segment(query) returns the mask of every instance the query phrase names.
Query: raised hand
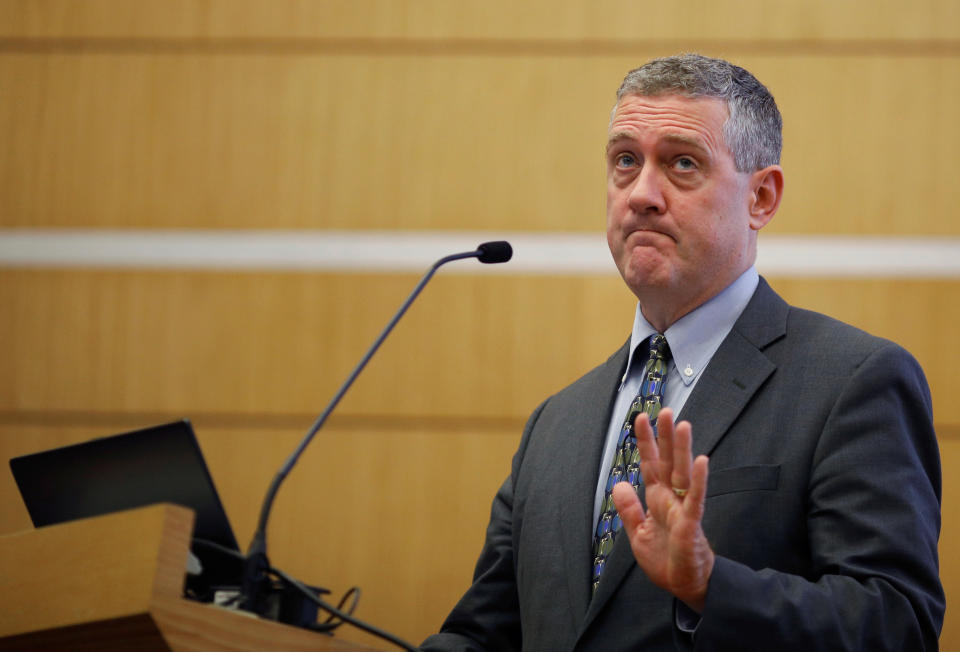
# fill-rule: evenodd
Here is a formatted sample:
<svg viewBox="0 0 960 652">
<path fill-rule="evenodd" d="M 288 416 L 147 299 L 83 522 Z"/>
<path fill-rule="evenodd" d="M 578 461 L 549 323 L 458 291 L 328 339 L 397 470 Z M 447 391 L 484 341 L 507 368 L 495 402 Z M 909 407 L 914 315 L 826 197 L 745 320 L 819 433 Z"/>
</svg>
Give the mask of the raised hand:
<svg viewBox="0 0 960 652">
<path fill-rule="evenodd" d="M 640 413 L 635 422 L 647 508 L 646 514 L 634 489 L 626 482 L 618 483 L 613 490 L 613 499 L 623 523 L 623 533 L 627 534 L 636 561 L 652 582 L 671 593 L 698 613 L 702 612 L 709 580 L 714 565 L 714 554 L 701 528 L 708 475 L 708 457 L 700 455 L 693 461 L 691 452 L 692 428 L 688 421 L 674 425 L 672 411 L 666 407 L 660 412 L 657 425 L 659 439 L 655 441 L 652 428 L 646 415 Z"/>
</svg>

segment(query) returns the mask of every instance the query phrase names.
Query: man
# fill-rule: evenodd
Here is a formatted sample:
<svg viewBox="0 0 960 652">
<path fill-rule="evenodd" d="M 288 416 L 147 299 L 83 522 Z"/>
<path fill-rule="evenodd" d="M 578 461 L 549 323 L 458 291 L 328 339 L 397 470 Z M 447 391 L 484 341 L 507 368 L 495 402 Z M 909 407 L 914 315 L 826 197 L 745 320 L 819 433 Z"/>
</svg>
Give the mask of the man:
<svg viewBox="0 0 960 652">
<path fill-rule="evenodd" d="M 424 650 L 870 650 L 935 650 L 945 608 L 936 555 L 940 521 L 940 467 L 927 384 L 917 363 L 900 347 L 828 318 L 786 305 L 754 271 L 757 233 L 776 214 L 783 191 L 780 114 L 769 91 L 743 68 L 694 54 L 653 61 L 627 75 L 618 92 L 607 143 L 607 241 L 622 278 L 639 299 L 631 340 L 605 363 L 540 405 L 529 419 L 509 475 L 496 497 L 473 584 Z"/>
</svg>

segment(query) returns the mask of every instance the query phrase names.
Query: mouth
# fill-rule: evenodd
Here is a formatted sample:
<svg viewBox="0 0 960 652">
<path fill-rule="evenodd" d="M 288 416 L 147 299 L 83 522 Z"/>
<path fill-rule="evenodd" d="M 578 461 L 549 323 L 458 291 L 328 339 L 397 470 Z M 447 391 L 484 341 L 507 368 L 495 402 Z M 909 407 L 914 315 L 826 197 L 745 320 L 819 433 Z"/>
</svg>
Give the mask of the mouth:
<svg viewBox="0 0 960 652">
<path fill-rule="evenodd" d="M 649 246 L 654 247 L 664 243 L 665 240 L 673 242 L 675 240 L 669 235 L 660 231 L 645 229 L 639 229 L 627 234 L 626 243 L 629 247 L 636 247 Z"/>
</svg>

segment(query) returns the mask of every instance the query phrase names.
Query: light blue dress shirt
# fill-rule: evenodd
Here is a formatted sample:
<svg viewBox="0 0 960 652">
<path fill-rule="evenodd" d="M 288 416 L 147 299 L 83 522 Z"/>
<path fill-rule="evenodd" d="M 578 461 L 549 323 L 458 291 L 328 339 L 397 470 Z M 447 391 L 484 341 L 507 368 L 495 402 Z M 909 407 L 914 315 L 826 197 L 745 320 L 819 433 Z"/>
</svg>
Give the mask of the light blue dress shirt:
<svg viewBox="0 0 960 652">
<path fill-rule="evenodd" d="M 674 323 L 664 333 L 672 355 L 667 374 L 662 405 L 673 409 L 674 415 L 678 415 L 702 373 L 748 303 L 758 285 L 759 277 L 756 268 L 752 266 L 721 292 Z M 657 331 L 645 320 L 638 302 L 631 337 L 627 367 L 618 390 L 607 433 L 599 471 L 594 507 L 592 526 L 596 526 L 619 434 L 629 407 L 638 392 L 642 381 L 643 361 L 633 364 L 637 346 L 641 347 L 639 355 L 646 355 L 645 342 Z"/>
</svg>

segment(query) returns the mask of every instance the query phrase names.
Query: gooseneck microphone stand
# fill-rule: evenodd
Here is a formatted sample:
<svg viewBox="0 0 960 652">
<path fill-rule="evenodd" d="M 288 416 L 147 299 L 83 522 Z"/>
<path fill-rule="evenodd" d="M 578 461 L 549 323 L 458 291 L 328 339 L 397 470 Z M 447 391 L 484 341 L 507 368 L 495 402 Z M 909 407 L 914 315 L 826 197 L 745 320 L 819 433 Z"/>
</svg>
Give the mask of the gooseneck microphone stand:
<svg viewBox="0 0 960 652">
<path fill-rule="evenodd" d="M 476 258 L 483 263 L 499 263 L 508 261 L 512 256 L 512 247 L 505 241 L 483 243 L 474 251 L 448 255 L 435 262 L 422 278 L 350 374 L 299 444 L 274 477 L 262 504 L 257 527 L 246 555 L 242 585 L 242 597 L 241 608 L 262 615 L 267 609 L 264 598 L 270 587 L 269 573 L 271 569 L 267 554 L 266 531 L 271 508 L 279 488 L 315 435 L 319 431 L 345 394 L 401 318 L 439 268 L 446 263 L 467 258 Z M 410 647 L 398 639 L 393 641 L 403 647 Z"/>
</svg>

